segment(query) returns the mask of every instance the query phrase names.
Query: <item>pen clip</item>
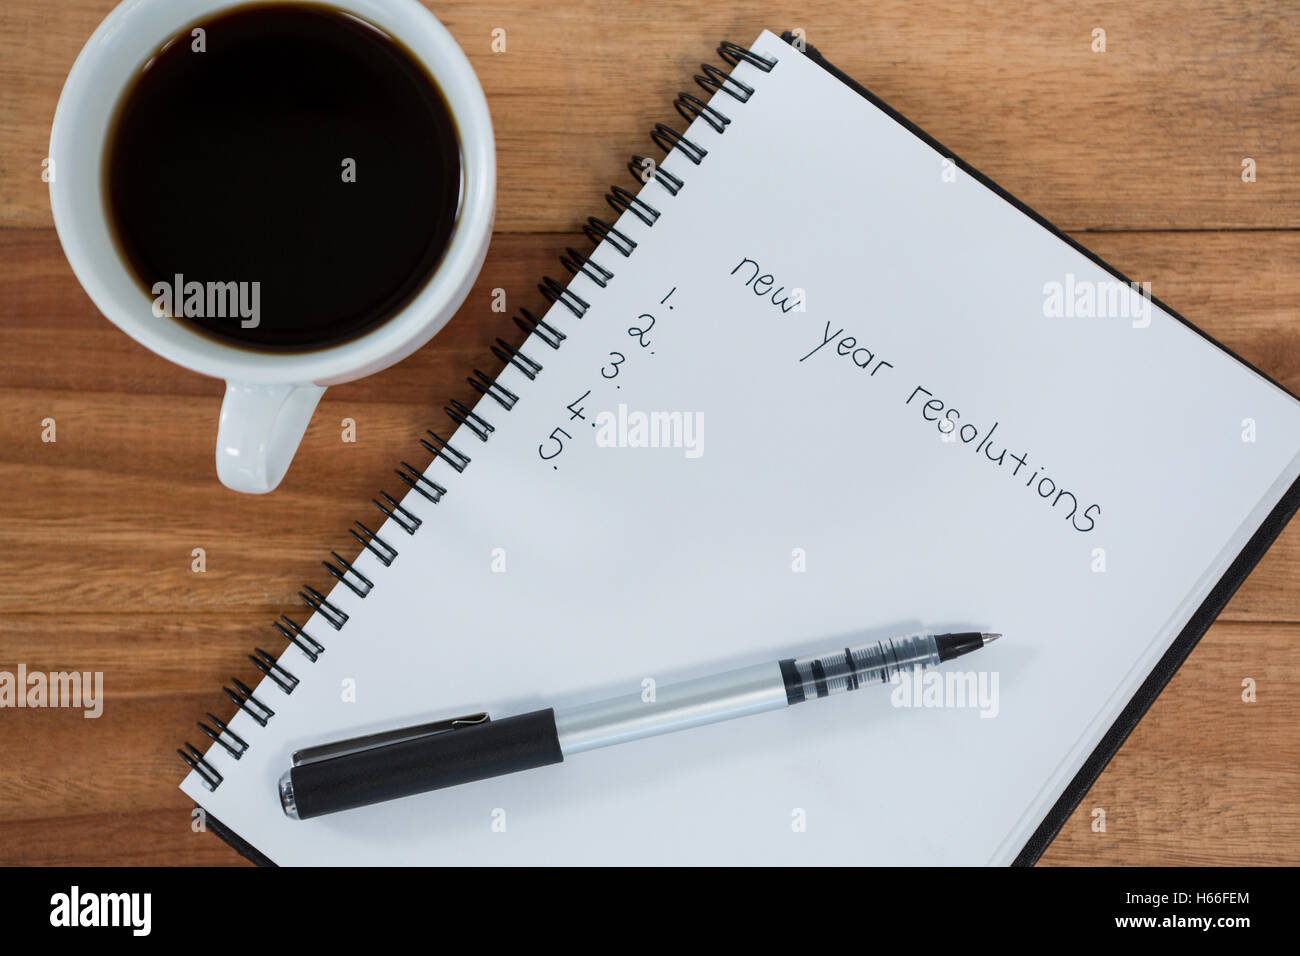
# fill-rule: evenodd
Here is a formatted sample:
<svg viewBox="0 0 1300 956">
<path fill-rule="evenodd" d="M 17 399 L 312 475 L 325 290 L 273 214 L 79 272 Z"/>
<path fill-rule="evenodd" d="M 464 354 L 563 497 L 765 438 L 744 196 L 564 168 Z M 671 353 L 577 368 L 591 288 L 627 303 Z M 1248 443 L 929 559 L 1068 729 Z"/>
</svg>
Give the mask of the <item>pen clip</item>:
<svg viewBox="0 0 1300 956">
<path fill-rule="evenodd" d="M 294 752 L 291 763 L 295 767 L 369 750 L 410 740 L 419 739 L 490 722 L 490 716 L 485 712 L 473 714 L 372 734 L 308 748 Z"/>
</svg>

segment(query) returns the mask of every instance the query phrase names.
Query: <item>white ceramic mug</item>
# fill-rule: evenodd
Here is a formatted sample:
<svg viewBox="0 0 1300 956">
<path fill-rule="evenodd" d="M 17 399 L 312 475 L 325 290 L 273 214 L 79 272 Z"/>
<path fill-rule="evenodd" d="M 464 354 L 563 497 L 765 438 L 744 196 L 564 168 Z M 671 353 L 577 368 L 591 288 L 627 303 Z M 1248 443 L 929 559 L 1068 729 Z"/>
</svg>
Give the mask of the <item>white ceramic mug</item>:
<svg viewBox="0 0 1300 956">
<path fill-rule="evenodd" d="M 398 40 L 417 57 L 445 95 L 460 138 L 462 167 L 461 201 L 449 248 L 421 291 L 399 313 L 361 337 L 337 346 L 296 354 L 261 353 L 222 344 L 154 312 L 153 303 L 114 248 L 102 190 L 102 168 L 109 124 L 120 96 L 147 60 L 165 41 L 215 12 L 272 0 L 124 0 L 96 29 L 70 70 L 58 104 L 51 133 L 51 201 L 56 230 L 75 275 L 99 310 L 113 323 L 152 351 L 189 369 L 226 380 L 227 388 L 218 426 L 216 457 L 219 480 L 236 491 L 259 494 L 273 490 L 283 477 L 326 386 L 362 377 L 398 362 L 423 345 L 446 324 L 465 299 L 483 263 L 492 230 L 495 196 L 494 139 L 486 99 L 468 60 L 447 30 L 416 0 L 330 0 L 322 5 L 356 14 Z"/>
</svg>

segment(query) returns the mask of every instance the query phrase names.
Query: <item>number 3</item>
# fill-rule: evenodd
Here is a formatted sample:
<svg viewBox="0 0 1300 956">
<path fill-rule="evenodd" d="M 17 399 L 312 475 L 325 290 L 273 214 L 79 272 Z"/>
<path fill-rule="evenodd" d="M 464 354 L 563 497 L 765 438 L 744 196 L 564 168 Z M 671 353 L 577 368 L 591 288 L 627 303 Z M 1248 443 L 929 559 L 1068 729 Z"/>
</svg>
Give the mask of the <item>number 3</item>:
<svg viewBox="0 0 1300 956">
<path fill-rule="evenodd" d="M 619 366 L 625 361 L 625 357 L 622 353 L 616 352 L 610 352 L 611 357 L 617 356 L 617 360 L 611 363 L 613 369 L 612 373 L 607 373 L 606 369 L 602 366 L 601 373 L 603 378 L 610 379 L 615 378 L 619 373 Z"/>
</svg>

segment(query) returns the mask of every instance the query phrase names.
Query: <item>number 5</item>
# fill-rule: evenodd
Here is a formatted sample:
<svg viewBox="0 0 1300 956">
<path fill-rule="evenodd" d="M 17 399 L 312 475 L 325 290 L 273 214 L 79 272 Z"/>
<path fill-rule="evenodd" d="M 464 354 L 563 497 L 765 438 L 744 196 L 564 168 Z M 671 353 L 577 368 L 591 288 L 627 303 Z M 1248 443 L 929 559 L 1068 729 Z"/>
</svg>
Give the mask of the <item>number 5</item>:
<svg viewBox="0 0 1300 956">
<path fill-rule="evenodd" d="M 562 429 L 557 427 L 549 436 L 549 440 L 555 441 L 557 448 L 554 454 L 549 455 L 543 454 L 543 445 L 539 444 L 539 456 L 544 460 L 550 460 L 558 456 L 563 450 L 563 443 L 557 436 L 557 434 L 562 435 L 566 438 L 572 439 L 571 435 Z"/>
</svg>

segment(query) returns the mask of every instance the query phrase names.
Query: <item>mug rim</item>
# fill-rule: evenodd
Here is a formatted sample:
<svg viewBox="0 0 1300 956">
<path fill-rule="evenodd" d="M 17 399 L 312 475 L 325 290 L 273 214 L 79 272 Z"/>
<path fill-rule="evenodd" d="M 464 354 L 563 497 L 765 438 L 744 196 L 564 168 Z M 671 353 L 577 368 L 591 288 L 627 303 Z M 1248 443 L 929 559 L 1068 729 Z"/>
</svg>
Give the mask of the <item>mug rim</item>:
<svg viewBox="0 0 1300 956">
<path fill-rule="evenodd" d="M 160 356 L 199 373 L 254 384 L 331 384 L 362 377 L 400 361 L 430 340 L 461 306 L 481 267 L 491 235 L 495 194 L 495 143 L 486 97 L 467 57 L 450 33 L 418 0 L 294 0 L 344 12 L 373 24 L 400 42 L 434 79 L 448 104 L 460 143 L 462 173 L 461 202 L 450 244 L 418 292 L 402 309 L 366 334 L 340 344 L 303 352 L 258 351 L 224 343 L 170 319 L 150 321 L 150 299 L 111 238 L 101 173 L 112 115 L 84 116 L 88 96 L 110 66 L 130 80 L 146 60 L 124 63 L 117 35 L 162 12 L 162 23 L 133 44 L 152 51 L 201 17 L 285 0 L 124 0 L 107 15 L 83 46 L 65 80 L 52 123 L 49 154 L 55 167 L 49 190 L 55 228 L 72 270 L 98 310 L 118 328 Z M 93 156 L 67 158 L 68 142 L 84 132 L 78 124 L 93 123 Z M 93 184 L 86 182 L 85 169 L 78 170 L 81 187 L 74 195 L 64 163 L 92 162 Z M 115 110 L 127 85 L 118 82 L 110 92 Z M 127 278 L 139 299 L 130 302 L 121 279 Z M 87 231 L 110 237 L 106 247 Z"/>
</svg>

